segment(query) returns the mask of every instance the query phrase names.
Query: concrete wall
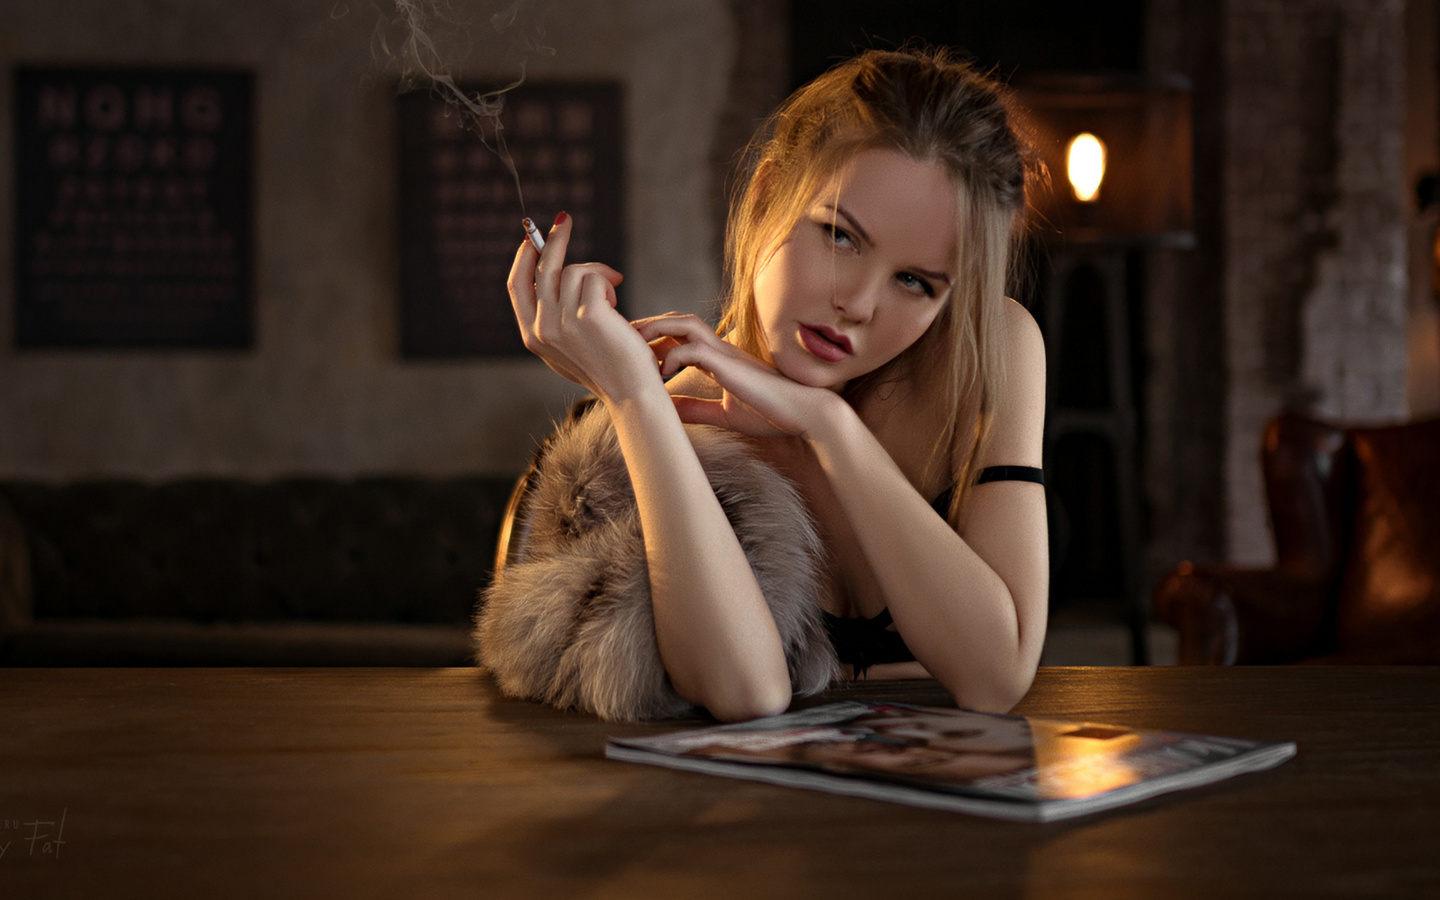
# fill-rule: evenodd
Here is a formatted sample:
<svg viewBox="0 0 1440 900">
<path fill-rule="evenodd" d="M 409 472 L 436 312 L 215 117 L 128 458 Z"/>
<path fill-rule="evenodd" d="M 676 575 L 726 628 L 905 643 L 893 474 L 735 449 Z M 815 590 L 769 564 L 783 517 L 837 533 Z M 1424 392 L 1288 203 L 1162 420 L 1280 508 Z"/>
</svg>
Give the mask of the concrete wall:
<svg viewBox="0 0 1440 900">
<path fill-rule="evenodd" d="M 414 363 L 398 357 L 393 76 L 377 60 L 369 44 L 380 4 L 341 0 L 187 0 L 49 0 L 0 5 L 0 210 L 0 387 L 0 478 L 66 479 L 111 474 L 157 479 L 199 474 L 269 477 L 294 473 L 518 473 L 534 443 L 579 392 L 536 361 Z M 23 63 L 243 67 L 256 72 L 256 347 L 244 353 L 15 351 L 13 337 L 13 66 Z M 635 315 L 677 309 L 705 312 L 719 287 L 712 140 L 725 103 L 739 39 L 730 9 L 722 0 L 556 0 L 525 9 L 545 13 L 545 42 L 557 52 L 529 59 L 529 78 L 618 78 L 626 88 L 631 259 L 624 291 Z M 457 76 L 513 77 L 511 64 L 494 68 L 483 43 Z M 479 3 L 454 7 L 488 13 Z M 512 3 L 489 0 L 496 11 Z"/>
<path fill-rule="evenodd" d="M 1405 2 L 1393 0 L 1229 0 L 1221 37 L 1226 71 L 1226 158 L 1224 168 L 1225 316 L 1228 386 L 1226 412 L 1227 555 L 1236 562 L 1264 562 L 1273 556 L 1257 454 L 1264 421 L 1285 407 L 1343 422 L 1386 422 L 1406 418 L 1409 339 L 1405 181 L 1402 150 L 1405 121 Z"/>
</svg>

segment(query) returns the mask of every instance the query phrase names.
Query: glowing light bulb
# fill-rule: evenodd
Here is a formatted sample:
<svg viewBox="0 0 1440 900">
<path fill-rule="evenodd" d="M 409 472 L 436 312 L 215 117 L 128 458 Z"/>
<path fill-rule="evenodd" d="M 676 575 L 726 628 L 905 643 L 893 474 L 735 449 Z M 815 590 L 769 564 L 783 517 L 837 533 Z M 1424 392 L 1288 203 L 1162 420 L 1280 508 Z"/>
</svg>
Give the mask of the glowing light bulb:
<svg viewBox="0 0 1440 900">
<path fill-rule="evenodd" d="M 1093 202 L 1098 196 L 1100 186 L 1105 174 L 1106 156 L 1106 146 L 1095 136 L 1087 132 L 1075 136 L 1070 142 L 1067 149 L 1067 174 L 1077 200 L 1084 202 Z"/>
</svg>

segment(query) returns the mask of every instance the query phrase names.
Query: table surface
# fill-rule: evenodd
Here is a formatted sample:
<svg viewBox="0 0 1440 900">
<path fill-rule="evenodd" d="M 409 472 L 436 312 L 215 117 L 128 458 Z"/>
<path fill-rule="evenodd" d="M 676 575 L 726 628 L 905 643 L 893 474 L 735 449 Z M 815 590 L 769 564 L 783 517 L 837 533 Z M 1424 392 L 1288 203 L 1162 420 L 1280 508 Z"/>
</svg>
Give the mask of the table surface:
<svg viewBox="0 0 1440 900">
<path fill-rule="evenodd" d="M 1017 713 L 1298 743 L 1298 756 L 1280 767 L 1085 819 L 1049 824 L 1015 823 L 604 760 L 605 736 L 652 733 L 668 726 L 619 726 L 499 696 L 490 678 L 476 669 L 0 669 L 0 897 L 310 897 L 507 897 L 998 896 L 1003 897 L 1440 896 L 1440 668 L 1288 667 L 1284 668 L 1044 668 Z M 825 696 L 953 705 L 934 682 L 856 684 Z"/>
</svg>

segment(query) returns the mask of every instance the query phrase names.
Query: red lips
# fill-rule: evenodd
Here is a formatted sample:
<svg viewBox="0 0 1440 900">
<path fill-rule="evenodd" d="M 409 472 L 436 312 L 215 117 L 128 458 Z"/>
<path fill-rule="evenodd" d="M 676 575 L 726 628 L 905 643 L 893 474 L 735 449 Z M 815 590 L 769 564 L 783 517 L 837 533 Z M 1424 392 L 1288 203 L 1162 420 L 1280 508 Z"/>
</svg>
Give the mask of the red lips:
<svg viewBox="0 0 1440 900">
<path fill-rule="evenodd" d="M 853 354 L 853 347 L 849 338 L 825 326 L 802 325 L 800 331 L 801 340 L 807 350 L 819 359 L 829 362 L 839 362 Z"/>
</svg>

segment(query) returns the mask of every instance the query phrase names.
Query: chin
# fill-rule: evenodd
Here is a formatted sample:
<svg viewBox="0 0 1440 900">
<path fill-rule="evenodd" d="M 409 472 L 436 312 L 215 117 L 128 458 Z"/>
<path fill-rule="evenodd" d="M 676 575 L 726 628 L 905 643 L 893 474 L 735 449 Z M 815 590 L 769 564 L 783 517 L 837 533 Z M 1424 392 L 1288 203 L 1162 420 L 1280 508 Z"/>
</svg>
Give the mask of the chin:
<svg viewBox="0 0 1440 900">
<path fill-rule="evenodd" d="M 817 359 L 801 346 L 790 345 L 783 348 L 782 352 L 770 354 L 770 363 L 783 375 L 792 381 L 806 386 L 826 389 L 839 394 L 855 375 L 840 375 L 836 366 L 843 366 L 844 362 L 836 364 L 828 363 Z"/>
<path fill-rule="evenodd" d="M 804 364 L 798 365 L 791 363 L 777 362 L 776 367 L 784 376 L 797 383 L 807 386 L 825 389 L 837 393 L 841 392 L 849 382 L 849 378 L 840 378 L 823 364 L 807 359 Z"/>
</svg>

